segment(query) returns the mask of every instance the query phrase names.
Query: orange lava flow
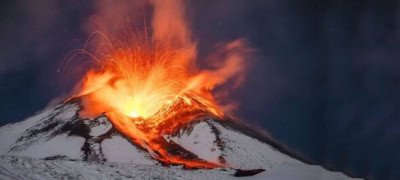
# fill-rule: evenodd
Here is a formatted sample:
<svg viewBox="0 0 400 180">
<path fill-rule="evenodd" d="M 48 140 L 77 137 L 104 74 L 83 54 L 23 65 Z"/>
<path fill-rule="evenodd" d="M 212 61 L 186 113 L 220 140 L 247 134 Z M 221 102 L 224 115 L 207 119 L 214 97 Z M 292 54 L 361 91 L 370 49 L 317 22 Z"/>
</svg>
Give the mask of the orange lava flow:
<svg viewBox="0 0 400 180">
<path fill-rule="evenodd" d="M 224 117 L 224 108 L 218 104 L 213 93 L 214 88 L 225 83 L 230 79 L 240 79 L 244 71 L 243 55 L 246 50 L 241 40 L 234 41 L 223 46 L 221 50 L 224 55 L 222 59 L 213 59 L 209 69 L 200 69 L 196 65 L 196 44 L 190 39 L 190 32 L 183 17 L 183 7 L 181 1 L 177 0 L 167 1 L 162 1 L 153 0 L 154 14 L 152 21 L 152 34 L 148 36 L 146 29 L 142 32 L 124 31 L 121 35 L 108 38 L 99 47 L 98 54 L 93 55 L 97 66 L 88 71 L 81 83 L 79 90 L 73 97 L 82 97 L 84 108 L 80 113 L 81 116 L 92 117 L 105 113 L 116 129 L 130 139 L 136 144 L 148 150 L 153 157 L 166 164 L 181 164 L 193 168 L 212 168 L 226 166 L 222 164 L 217 164 L 194 158 L 190 158 L 175 153 L 167 148 L 168 142 L 162 137 L 172 133 L 185 124 L 201 116 Z"/>
</svg>

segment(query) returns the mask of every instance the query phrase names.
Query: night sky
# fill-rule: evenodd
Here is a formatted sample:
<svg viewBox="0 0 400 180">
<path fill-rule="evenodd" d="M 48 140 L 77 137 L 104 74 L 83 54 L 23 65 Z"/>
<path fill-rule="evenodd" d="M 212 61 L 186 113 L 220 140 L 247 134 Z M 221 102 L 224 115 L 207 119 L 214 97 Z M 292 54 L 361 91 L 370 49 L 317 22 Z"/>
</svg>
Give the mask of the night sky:
<svg viewBox="0 0 400 180">
<path fill-rule="evenodd" d="M 260 0 L 256 1 L 230 0 L 196 1 L 192 0 L 188 2 L 188 15 L 194 35 L 199 40 L 200 56 L 212 53 L 215 44 L 245 37 L 256 51 L 253 58 L 248 61 L 250 68 L 243 86 L 232 94 L 232 98 L 240 101 L 240 108 L 235 115 L 255 126 L 260 126 L 280 142 L 312 162 L 359 177 L 367 177 L 375 179 L 400 179 L 400 154 L 400 73 L 400 1 L 390 0 L 351 1 L 347 0 Z M 20 121 L 39 112 L 51 103 L 61 99 L 72 89 L 73 80 L 80 78 L 73 74 L 61 74 L 60 69 L 67 53 L 76 48 L 81 48 L 88 35 L 86 27 L 87 22 L 98 10 L 97 1 L 61 0 L 2 1 L 0 15 L 0 125 Z"/>
</svg>

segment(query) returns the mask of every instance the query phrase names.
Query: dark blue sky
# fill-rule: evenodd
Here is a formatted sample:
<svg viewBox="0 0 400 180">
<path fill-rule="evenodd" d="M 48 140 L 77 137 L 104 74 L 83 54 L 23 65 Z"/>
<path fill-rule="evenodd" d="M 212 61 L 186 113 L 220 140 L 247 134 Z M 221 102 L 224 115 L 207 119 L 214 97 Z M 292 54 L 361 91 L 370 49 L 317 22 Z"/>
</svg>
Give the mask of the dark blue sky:
<svg viewBox="0 0 400 180">
<path fill-rule="evenodd" d="M 256 50 L 256 55 L 251 61 L 252 66 L 244 85 L 231 96 L 241 102 L 241 108 L 237 113 L 241 118 L 264 128 L 274 137 L 294 151 L 299 152 L 313 162 L 326 165 L 334 169 L 346 171 L 354 175 L 379 179 L 400 179 L 399 167 L 400 153 L 400 21 L 399 1 L 391 0 L 378 1 L 374 0 L 355 1 L 335 0 L 328 1 L 318 0 L 266 0 L 252 1 L 230 0 L 216 0 L 212 1 L 189 1 L 188 6 L 189 15 L 194 32 L 199 41 L 200 55 L 205 55 L 212 51 L 215 43 L 228 41 L 242 37 L 247 38 Z M 16 1 L 2 2 L 0 14 L 0 125 L 21 120 L 44 108 L 50 101 L 68 92 L 73 83 L 64 79 L 77 79 L 73 74 L 61 75 L 57 71 L 66 55 L 70 50 L 81 47 L 87 36 L 85 25 L 90 17 L 98 11 L 98 7 L 91 1 L 68 1 L 38 0 L 36 1 Z"/>
</svg>

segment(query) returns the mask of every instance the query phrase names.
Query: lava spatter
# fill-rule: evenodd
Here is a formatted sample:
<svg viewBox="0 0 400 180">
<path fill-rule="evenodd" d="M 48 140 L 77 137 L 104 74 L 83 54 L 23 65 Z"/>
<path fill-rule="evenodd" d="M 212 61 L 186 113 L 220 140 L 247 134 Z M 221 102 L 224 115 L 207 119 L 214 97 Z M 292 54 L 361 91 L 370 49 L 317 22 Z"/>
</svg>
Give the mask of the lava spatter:
<svg viewBox="0 0 400 180">
<path fill-rule="evenodd" d="M 101 37 L 104 40 L 97 44 L 97 50 L 90 55 L 97 66 L 89 70 L 81 82 L 79 90 L 73 97 L 81 97 L 85 109 L 80 112 L 80 116 L 93 117 L 105 113 L 117 130 L 125 135 L 135 143 L 145 148 L 152 153 L 153 157 L 167 164 L 183 164 L 188 167 L 201 168 L 211 168 L 220 167 L 226 165 L 211 163 L 201 160 L 190 160 L 178 155 L 171 154 L 164 147 L 165 142 L 163 135 L 171 133 L 180 125 L 192 121 L 197 117 L 206 115 L 220 118 L 224 116 L 224 109 L 217 101 L 213 89 L 233 79 L 236 85 L 242 80 L 245 67 L 243 60 L 248 50 L 245 46 L 243 40 L 237 40 L 227 44 L 221 48 L 220 53 L 224 55 L 210 63 L 210 68 L 204 70 L 196 65 L 196 43 L 192 39 L 188 23 L 184 17 L 184 8 L 180 0 L 167 1 L 155 0 L 151 3 L 154 7 L 152 23 L 152 28 L 149 33 L 146 27 L 142 32 L 128 29 L 121 29 L 118 36 L 109 36 L 104 32 Z"/>
</svg>

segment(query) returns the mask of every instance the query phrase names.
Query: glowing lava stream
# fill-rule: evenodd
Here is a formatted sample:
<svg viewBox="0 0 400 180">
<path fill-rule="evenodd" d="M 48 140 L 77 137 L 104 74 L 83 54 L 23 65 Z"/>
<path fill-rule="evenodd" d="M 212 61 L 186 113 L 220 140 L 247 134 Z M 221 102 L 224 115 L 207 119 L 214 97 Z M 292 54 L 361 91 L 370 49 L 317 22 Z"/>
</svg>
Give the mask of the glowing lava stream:
<svg viewBox="0 0 400 180">
<path fill-rule="evenodd" d="M 180 164 L 185 165 L 186 168 L 206 168 L 227 167 L 223 164 L 217 164 L 208 162 L 198 159 L 187 159 L 183 157 L 175 155 L 171 155 L 168 151 L 166 146 L 165 141 L 159 133 L 153 127 L 149 132 L 145 132 L 135 123 L 134 119 L 111 113 L 107 115 L 114 119 L 118 119 L 118 121 L 112 121 L 113 125 L 117 128 L 117 130 L 129 138 L 136 144 L 148 150 L 153 157 L 157 159 L 163 163 L 168 165 L 173 164 Z"/>
<path fill-rule="evenodd" d="M 226 165 L 207 162 L 199 159 L 185 157 L 188 155 L 176 154 L 167 148 L 168 142 L 162 137 L 176 131 L 183 125 L 202 116 L 216 117 L 220 118 L 224 116 L 223 109 L 217 102 L 213 90 L 229 80 L 235 87 L 242 81 L 245 66 L 243 60 L 248 50 L 244 45 L 244 40 L 237 40 L 218 47 L 217 55 L 210 58 L 208 69 L 202 70 L 196 66 L 196 43 L 192 41 L 187 24 L 183 17 L 184 8 L 180 0 L 153 0 L 154 11 L 151 35 L 148 35 L 146 28 L 142 33 L 129 29 L 123 29 L 112 34 L 100 33 L 100 43 L 95 43 L 95 53 L 85 52 L 91 57 L 97 66 L 88 71 L 82 80 L 77 92 L 73 97 L 81 97 L 84 108 L 79 115 L 86 117 L 96 117 L 104 112 L 116 129 L 137 144 L 147 149 L 157 159 L 166 164 L 182 164 L 188 167 L 207 168 L 221 167 Z M 219 95 L 225 96 L 228 91 L 220 91 Z"/>
</svg>

